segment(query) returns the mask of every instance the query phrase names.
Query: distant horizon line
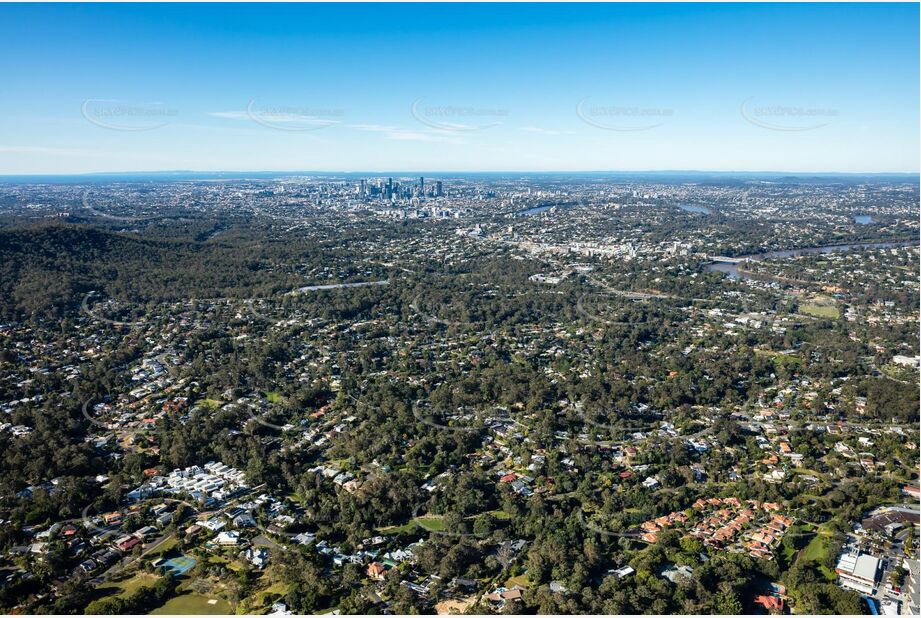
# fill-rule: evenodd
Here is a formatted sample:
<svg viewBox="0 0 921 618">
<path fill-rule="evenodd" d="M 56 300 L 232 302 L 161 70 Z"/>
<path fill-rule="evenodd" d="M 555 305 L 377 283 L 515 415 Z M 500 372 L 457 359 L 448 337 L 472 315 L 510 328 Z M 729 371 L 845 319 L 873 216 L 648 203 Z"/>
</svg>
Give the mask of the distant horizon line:
<svg viewBox="0 0 921 618">
<path fill-rule="evenodd" d="M 443 175 L 501 175 L 505 174 L 540 175 L 576 175 L 599 174 L 605 175 L 628 174 L 651 175 L 655 174 L 720 175 L 739 175 L 830 176 L 917 176 L 921 180 L 921 171 L 867 171 L 849 172 L 837 171 L 731 170 L 677 169 L 611 170 L 193 170 L 184 170 L 102 171 L 90 172 L 20 173 L 0 174 L 0 179 L 17 178 L 37 178 L 127 176 L 207 175 L 211 174 L 224 175 L 258 174 L 263 175 L 275 174 L 284 175 Z"/>
</svg>

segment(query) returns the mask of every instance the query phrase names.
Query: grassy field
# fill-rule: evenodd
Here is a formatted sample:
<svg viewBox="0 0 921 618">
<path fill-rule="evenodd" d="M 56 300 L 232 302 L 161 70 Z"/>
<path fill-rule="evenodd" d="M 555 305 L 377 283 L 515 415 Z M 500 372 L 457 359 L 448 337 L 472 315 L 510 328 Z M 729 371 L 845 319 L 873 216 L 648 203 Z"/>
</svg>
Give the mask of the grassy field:
<svg viewBox="0 0 921 618">
<path fill-rule="evenodd" d="M 825 577 L 828 581 L 832 582 L 836 581 L 837 577 L 836 572 L 832 569 L 823 565 L 819 565 L 818 569 Z"/>
<path fill-rule="evenodd" d="M 230 613 L 231 608 L 229 603 L 222 599 L 216 599 L 216 603 L 209 603 L 210 599 L 207 597 L 192 593 L 184 593 L 169 600 L 162 606 L 150 612 L 151 615 L 174 614 L 212 615 L 219 614 L 226 614 Z"/>
<path fill-rule="evenodd" d="M 420 516 L 414 519 L 415 523 L 429 531 L 443 531 L 445 528 L 444 517 L 439 515 L 423 515 L 425 516 Z"/>
<path fill-rule="evenodd" d="M 276 404 L 281 403 L 285 400 L 280 393 L 276 391 L 266 393 L 266 399 L 271 403 Z"/>
<path fill-rule="evenodd" d="M 412 520 L 404 524 L 397 526 L 386 526 L 377 528 L 377 533 L 393 535 L 411 532 L 416 529 L 418 524 Z"/>
<path fill-rule="evenodd" d="M 384 534 L 396 534 L 413 532 L 417 527 L 421 527 L 426 530 L 434 532 L 439 532 L 444 531 L 446 527 L 443 515 L 419 515 L 405 524 L 398 526 L 388 526 L 377 528 L 378 532 Z M 485 512 L 500 520 L 507 520 L 511 519 L 511 515 L 505 511 L 499 510 Z M 467 521 L 472 520 L 480 515 L 468 516 Z"/>
<path fill-rule="evenodd" d="M 813 567 L 817 570 L 829 581 L 835 581 L 837 576 L 833 569 L 820 564 L 831 550 L 830 532 L 821 526 L 817 530 L 817 534 L 805 548 L 800 556 L 799 560 L 803 562 L 813 563 Z"/>
<path fill-rule="evenodd" d="M 798 356 L 787 354 L 774 354 L 772 361 L 777 366 L 798 366 L 803 365 L 803 359 Z"/>
<path fill-rule="evenodd" d="M 807 562 L 819 561 L 824 557 L 828 550 L 829 541 L 828 537 L 822 534 L 820 529 L 819 532 L 806 547 L 802 554 L 801 559 Z"/>
<path fill-rule="evenodd" d="M 817 470 L 806 468 L 797 467 L 792 470 L 795 473 L 801 475 L 808 475 L 813 476 L 817 478 L 821 481 L 825 480 L 825 475 Z"/>
<path fill-rule="evenodd" d="M 142 587 L 153 585 L 160 577 L 146 573 L 138 573 L 135 575 L 119 581 L 109 581 L 99 586 L 97 590 L 107 596 L 114 595 L 123 598 L 128 597 Z"/>
<path fill-rule="evenodd" d="M 157 548 L 153 551 L 146 555 L 151 558 L 161 557 L 165 556 L 174 550 L 178 545 L 178 537 L 172 536 L 156 547 Z"/>
<path fill-rule="evenodd" d="M 793 546 L 785 545 L 782 548 L 782 553 L 784 560 L 784 564 L 790 564 L 795 556 L 796 552 L 795 548 Z"/>
<path fill-rule="evenodd" d="M 799 313 L 822 318 L 834 319 L 839 317 L 840 313 L 840 309 L 833 299 L 821 296 L 812 299 L 808 302 L 805 302 L 799 306 Z"/>
<path fill-rule="evenodd" d="M 284 596 L 290 591 L 292 584 L 285 583 L 281 582 L 277 582 L 260 591 L 258 594 L 264 595 L 273 595 Z"/>
<path fill-rule="evenodd" d="M 257 582 L 258 586 L 263 586 L 261 589 L 257 590 L 244 600 L 237 609 L 237 613 L 241 613 L 261 615 L 266 613 L 272 603 L 279 599 L 284 597 L 290 590 L 292 585 L 279 582 L 272 584 L 264 574 Z"/>
<path fill-rule="evenodd" d="M 516 585 L 520 586 L 523 588 L 529 587 L 529 581 L 526 573 L 518 576 L 509 578 L 505 583 L 505 587 L 510 588 Z"/>
</svg>

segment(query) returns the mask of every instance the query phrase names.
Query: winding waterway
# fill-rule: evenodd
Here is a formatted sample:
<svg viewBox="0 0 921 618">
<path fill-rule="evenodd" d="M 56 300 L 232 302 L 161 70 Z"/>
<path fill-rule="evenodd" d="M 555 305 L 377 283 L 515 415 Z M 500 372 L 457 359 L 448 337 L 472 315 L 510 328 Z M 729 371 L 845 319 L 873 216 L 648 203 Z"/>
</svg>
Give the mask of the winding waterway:
<svg viewBox="0 0 921 618">
<path fill-rule="evenodd" d="M 856 250 L 877 249 L 912 246 L 919 243 L 915 240 L 896 241 L 871 243 L 856 243 L 774 251 L 734 257 L 737 262 L 726 262 L 716 261 L 707 265 L 706 269 L 713 272 L 721 272 L 733 279 L 754 279 L 744 269 L 740 271 L 739 266 L 745 262 L 769 259 L 780 259 L 811 254 L 824 254 Z"/>
</svg>

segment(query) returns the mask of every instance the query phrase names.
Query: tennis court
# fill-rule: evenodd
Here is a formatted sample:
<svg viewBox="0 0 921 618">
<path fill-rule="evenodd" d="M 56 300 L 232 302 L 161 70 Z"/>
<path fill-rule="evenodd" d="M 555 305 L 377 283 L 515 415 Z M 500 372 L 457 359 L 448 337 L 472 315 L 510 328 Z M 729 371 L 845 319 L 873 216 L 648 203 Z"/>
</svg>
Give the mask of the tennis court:
<svg viewBox="0 0 921 618">
<path fill-rule="evenodd" d="M 184 574 L 195 566 L 196 560 L 189 556 L 183 555 L 171 559 L 163 563 L 163 567 L 169 569 L 172 574 L 177 577 Z"/>
</svg>

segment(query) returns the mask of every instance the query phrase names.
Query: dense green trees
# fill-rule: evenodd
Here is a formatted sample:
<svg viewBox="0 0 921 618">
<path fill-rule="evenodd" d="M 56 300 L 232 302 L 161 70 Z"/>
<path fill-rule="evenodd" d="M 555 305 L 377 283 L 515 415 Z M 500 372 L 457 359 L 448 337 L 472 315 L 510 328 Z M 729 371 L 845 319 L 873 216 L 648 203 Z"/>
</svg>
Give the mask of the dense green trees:
<svg viewBox="0 0 921 618">
<path fill-rule="evenodd" d="M 300 519 L 297 530 L 315 530 L 347 551 L 384 529 L 397 547 L 426 538 L 416 557 L 420 570 L 443 578 L 466 577 L 497 586 L 526 572 L 531 585 L 521 604 L 509 604 L 506 611 L 593 613 L 744 613 L 759 578 L 782 579 L 790 587 L 799 611 L 860 611 L 859 600 L 820 578 L 815 568 L 796 562 L 802 536 L 786 537 L 774 564 L 710 550 L 674 529 L 649 546 L 617 533 L 711 495 L 785 502 L 800 520 L 840 524 L 899 494 L 901 438 L 875 435 L 888 478 L 866 475 L 830 449 L 842 437 L 800 430 L 785 436 L 805 467 L 823 477 L 808 486 L 798 475 L 776 485 L 763 480 L 765 450 L 744 427 L 744 416 L 768 408 L 821 422 L 917 420 L 918 395 L 916 387 L 873 375 L 871 364 L 891 360 L 873 347 L 909 339 L 916 329 L 797 318 L 782 328 L 737 326 L 738 312 L 771 312 L 793 320 L 797 302 L 704 273 L 695 259 L 672 255 L 637 261 L 584 259 L 596 270 L 571 275 L 555 286 L 528 280 L 549 267 L 546 260 L 515 255 L 504 246 L 471 248 L 462 258 L 404 253 L 387 267 L 368 258 L 368 247 L 382 238 L 401 248 L 415 241 L 419 228 L 401 224 L 269 236 L 236 220 L 190 219 L 126 234 L 67 224 L 0 231 L 0 318 L 27 321 L 33 331 L 0 350 L 0 370 L 23 377 L 0 385 L 0 402 L 41 396 L 13 408 L 9 420 L 33 428 L 21 438 L 0 431 L 0 516 L 19 525 L 41 525 L 115 507 L 150 467 L 165 471 L 215 459 L 244 470 L 251 482 L 289 499 Z M 81 413 L 84 402 L 112 401 L 137 386 L 126 373 L 157 346 L 171 347 L 181 361 L 169 370 L 188 406 L 165 414 L 152 429 L 96 447 L 87 438 L 97 429 Z M 272 568 L 271 577 L 291 585 L 283 601 L 300 614 L 338 607 L 345 612 L 379 612 L 359 564 L 332 569 L 325 557 L 294 547 Z M 42 584 L 72 572 L 74 556 L 55 546 L 43 564 L 28 564 L 38 578 L 0 591 L 0 606 L 9 607 Z M 31 357 L 33 349 L 94 348 L 73 378 L 36 370 L 51 357 Z M 101 613 L 144 611 L 172 592 L 161 582 L 127 599 L 95 602 L 88 607 Z M 392 611 L 431 611 L 431 604 L 399 584 L 409 567 L 399 567 L 383 583 Z M 719 217 L 717 227 L 733 234 L 740 252 L 769 244 L 765 226 L 745 228 Z M 385 279 L 392 285 L 286 294 L 304 283 Z M 655 290 L 680 298 L 633 300 L 599 290 L 595 277 L 618 289 Z M 114 320 L 144 320 L 139 328 L 122 328 L 79 313 L 80 300 L 92 289 L 94 312 Z M 310 469 L 321 464 L 353 473 L 361 483 L 348 490 Z M 535 495 L 525 498 L 497 479 L 509 470 L 530 476 Z M 73 585 L 55 601 L 55 611 L 78 611 L 90 601 Z M 231 600 L 243 599 L 253 587 L 247 577 L 223 573 Z M 672 563 L 694 568 L 693 580 L 670 582 L 660 572 Z M 876 289 L 850 300 L 858 304 L 888 298 L 904 309 L 906 298 Z M 419 515 L 441 516 L 442 535 L 412 525 Z M 686 435 L 700 432 L 713 442 L 705 453 L 687 448 Z M 29 539 L 6 526 L 0 535 L 3 550 Z M 619 580 L 606 572 L 630 563 L 637 575 Z M 653 492 L 640 485 L 645 475 L 656 475 L 663 489 Z M 656 433 L 664 420 L 678 427 L 680 438 Z M 159 412 L 168 395 L 158 393 L 143 409 Z M 639 452 L 618 460 L 613 451 L 635 442 Z M 453 232 L 433 226 L 425 230 L 446 241 Z M 655 437 L 634 441 L 629 435 L 639 429 Z M 504 541 L 526 540 L 520 553 Z M 561 582 L 567 592 L 551 592 L 550 582 Z"/>
</svg>

